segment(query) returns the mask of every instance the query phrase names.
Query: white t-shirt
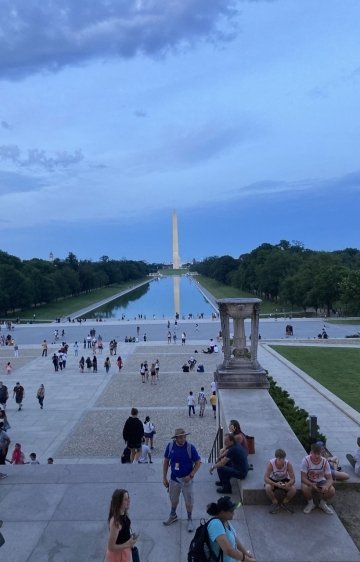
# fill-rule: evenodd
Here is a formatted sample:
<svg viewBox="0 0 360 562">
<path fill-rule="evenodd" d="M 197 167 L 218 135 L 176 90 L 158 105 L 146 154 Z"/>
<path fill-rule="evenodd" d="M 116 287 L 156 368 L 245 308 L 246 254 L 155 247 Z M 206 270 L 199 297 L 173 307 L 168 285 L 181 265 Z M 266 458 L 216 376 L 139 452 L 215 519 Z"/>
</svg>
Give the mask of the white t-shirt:
<svg viewBox="0 0 360 562">
<path fill-rule="evenodd" d="M 189 395 L 187 400 L 188 402 L 188 406 L 195 406 L 195 400 L 194 395 Z"/>
<path fill-rule="evenodd" d="M 144 444 L 142 444 L 141 449 L 141 455 L 138 460 L 139 463 L 147 463 L 149 462 L 148 455 L 150 451 L 150 447 Z"/>
<path fill-rule="evenodd" d="M 331 476 L 331 471 L 330 466 L 327 460 L 322 456 L 318 464 L 313 463 L 309 454 L 303 460 L 301 466 L 301 472 L 305 473 L 307 477 L 311 482 L 315 483 L 323 481 L 327 479 L 326 476 Z"/>
<path fill-rule="evenodd" d="M 214 380 L 211 384 L 211 390 L 212 392 L 216 391 L 216 384 Z"/>
</svg>

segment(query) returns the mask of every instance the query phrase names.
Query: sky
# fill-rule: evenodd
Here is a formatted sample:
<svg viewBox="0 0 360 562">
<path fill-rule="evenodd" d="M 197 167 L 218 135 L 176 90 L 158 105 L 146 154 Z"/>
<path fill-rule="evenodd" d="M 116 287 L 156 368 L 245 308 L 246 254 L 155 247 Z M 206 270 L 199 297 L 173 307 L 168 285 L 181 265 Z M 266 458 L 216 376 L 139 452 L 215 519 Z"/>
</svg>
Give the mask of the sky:
<svg viewBox="0 0 360 562">
<path fill-rule="evenodd" d="M 228 254 L 237 257 L 266 242 L 276 244 L 281 240 L 301 242 L 306 248 L 328 251 L 359 246 L 360 174 L 360 2 L 356 0 L 149 0 L 0 0 L 0 249 L 23 259 L 48 258 L 50 252 L 62 260 L 72 251 L 80 259 L 98 260 L 101 256 L 160 262 L 172 261 L 172 210 L 178 213 L 180 256 L 183 262 Z"/>
</svg>

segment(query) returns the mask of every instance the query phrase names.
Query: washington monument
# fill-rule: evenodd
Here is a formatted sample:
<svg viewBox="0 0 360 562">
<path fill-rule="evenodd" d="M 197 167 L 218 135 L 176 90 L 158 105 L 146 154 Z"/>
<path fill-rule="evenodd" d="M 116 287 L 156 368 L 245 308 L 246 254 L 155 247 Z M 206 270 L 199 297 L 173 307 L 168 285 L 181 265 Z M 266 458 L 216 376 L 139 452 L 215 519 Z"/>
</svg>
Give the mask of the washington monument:
<svg viewBox="0 0 360 562">
<path fill-rule="evenodd" d="M 173 254 L 173 269 L 179 269 L 181 266 L 180 258 L 179 253 L 178 232 L 178 228 L 177 215 L 175 210 L 173 211 L 172 220 L 172 232 Z"/>
</svg>

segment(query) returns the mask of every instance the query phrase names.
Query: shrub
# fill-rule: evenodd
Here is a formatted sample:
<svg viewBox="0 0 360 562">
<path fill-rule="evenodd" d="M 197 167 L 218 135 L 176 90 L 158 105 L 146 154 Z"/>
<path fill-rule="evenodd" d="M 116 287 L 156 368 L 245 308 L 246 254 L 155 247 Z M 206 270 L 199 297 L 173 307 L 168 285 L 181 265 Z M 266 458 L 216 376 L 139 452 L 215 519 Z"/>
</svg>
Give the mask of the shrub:
<svg viewBox="0 0 360 562">
<path fill-rule="evenodd" d="M 296 406 L 294 399 L 292 399 L 287 391 L 278 386 L 272 377 L 268 375 L 268 378 L 270 385 L 269 391 L 270 395 L 282 413 L 295 434 L 305 449 L 309 453 L 312 442 L 321 441 L 326 442 L 326 436 L 319 432 L 319 427 L 317 424 L 317 433 L 315 438 L 311 438 L 309 432 L 309 415 L 307 411 Z"/>
</svg>

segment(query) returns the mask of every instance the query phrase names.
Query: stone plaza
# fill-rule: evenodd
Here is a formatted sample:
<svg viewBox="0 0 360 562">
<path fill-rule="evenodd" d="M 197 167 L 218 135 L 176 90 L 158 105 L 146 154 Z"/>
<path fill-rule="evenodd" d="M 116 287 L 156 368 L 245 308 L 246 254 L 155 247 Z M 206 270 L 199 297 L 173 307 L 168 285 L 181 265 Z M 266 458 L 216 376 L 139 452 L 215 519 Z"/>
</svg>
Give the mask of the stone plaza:
<svg viewBox="0 0 360 562">
<path fill-rule="evenodd" d="M 90 326 L 64 324 L 66 339 L 70 345 L 66 370 L 55 374 L 50 357 L 57 346 L 51 344 L 47 358 L 41 357 L 41 341 L 46 338 L 51 341 L 51 325 L 16 327 L 14 335 L 20 347 L 20 358 L 14 358 L 12 348 L 0 348 L 2 369 L 7 359 L 13 363 L 13 374 L 1 376 L 10 391 L 17 380 L 23 384 L 26 394 L 23 410 L 19 413 L 10 397 L 7 410 L 11 427 L 9 434 L 13 444 L 20 441 L 26 456 L 35 451 L 41 463 L 37 466 L 6 466 L 3 470 L 9 476 L 0 482 L 0 517 L 4 522 L 2 531 L 6 541 L 0 552 L 0 559 L 9 562 L 80 562 L 104 560 L 107 536 L 107 512 L 112 491 L 122 486 L 130 491 L 133 527 L 140 533 L 139 548 L 142 562 L 185 561 L 191 536 L 186 531 L 186 514 L 181 503 L 180 521 L 168 529 L 161 524 L 169 512 L 169 501 L 162 483 L 161 463 L 164 448 L 176 427 L 183 427 L 191 433 L 188 439 L 196 445 L 204 462 L 196 477 L 195 524 L 206 515 L 206 504 L 215 499 L 215 476 L 210 476 L 207 463 L 218 425 L 208 405 L 203 419 L 198 416 L 189 418 L 186 399 L 191 389 L 196 396 L 203 385 L 208 396 L 216 368 L 223 361 L 222 354 L 203 354 L 210 337 L 216 338 L 220 322 L 202 321 L 197 332 L 194 323 L 179 323 L 178 330 L 187 332 L 187 345 L 166 343 L 166 323 L 147 321 L 146 330 L 150 341 L 133 344 L 124 343 L 124 334 L 130 332 L 130 324 L 107 323 L 100 327 L 105 344 L 103 355 L 98 355 L 98 373 L 79 373 L 78 358 L 88 352 L 80 346 L 79 357 L 74 356 L 73 341 L 81 342 Z M 246 432 L 255 436 L 256 452 L 251 458 L 254 469 L 236 492 L 245 504 L 236 514 L 236 525 L 241 539 L 254 553 L 259 562 L 360 562 L 359 552 L 336 515 L 330 517 L 318 511 L 307 516 L 302 513 L 303 504 L 297 503 L 295 515 L 283 513 L 273 517 L 268 514 L 268 505 L 263 493 L 263 474 L 266 462 L 278 446 L 284 447 L 296 468 L 305 452 L 263 388 L 260 400 L 257 389 L 224 389 L 219 390 L 222 424 L 225 428 L 230 418 L 239 419 Z M 328 432 L 328 447 L 345 461 L 345 452 L 352 450 L 359 431 L 360 416 L 303 373 L 281 358 L 267 345 L 280 323 L 273 321 L 259 325 L 262 333 L 270 332 L 258 348 L 259 363 L 295 398 L 297 404 L 318 415 L 320 427 L 327 428 L 331 420 L 332 433 Z M 153 465 L 122 465 L 119 458 L 123 449 L 122 427 L 132 405 L 139 408 L 141 420 L 149 414 L 156 427 L 154 461 Z M 142 384 L 139 372 L 140 363 L 146 358 L 149 363 L 160 360 L 160 379 L 156 385 Z M 117 354 L 122 356 L 125 365 L 119 374 L 114 356 L 108 376 L 102 364 L 108 353 L 108 341 L 114 337 L 119 341 Z M 293 323 L 303 342 L 319 329 L 320 321 L 305 324 Z M 204 373 L 182 373 L 181 366 L 191 355 L 204 365 Z M 44 410 L 40 410 L 35 395 L 40 383 L 46 387 Z M 49 456 L 55 457 L 55 465 L 45 465 Z M 99 330 L 100 326 L 95 322 L 90 325 Z M 299 469 L 296 475 L 299 488 Z"/>
</svg>

